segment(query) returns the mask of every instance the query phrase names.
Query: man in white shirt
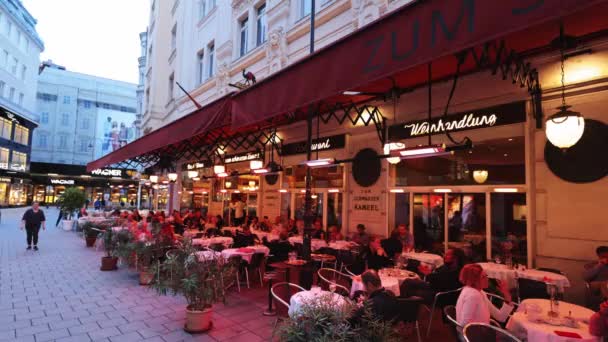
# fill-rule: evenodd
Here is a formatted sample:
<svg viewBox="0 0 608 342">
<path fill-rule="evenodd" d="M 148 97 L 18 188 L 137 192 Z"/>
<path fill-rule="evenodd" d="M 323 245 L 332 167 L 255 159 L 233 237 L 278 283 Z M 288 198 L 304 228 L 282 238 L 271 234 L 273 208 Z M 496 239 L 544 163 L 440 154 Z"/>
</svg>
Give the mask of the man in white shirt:
<svg viewBox="0 0 608 342">
<path fill-rule="evenodd" d="M 234 209 L 234 224 L 235 226 L 239 226 L 243 223 L 245 215 L 245 203 L 242 198 L 243 197 L 237 197 L 236 200 L 231 207 Z"/>
</svg>

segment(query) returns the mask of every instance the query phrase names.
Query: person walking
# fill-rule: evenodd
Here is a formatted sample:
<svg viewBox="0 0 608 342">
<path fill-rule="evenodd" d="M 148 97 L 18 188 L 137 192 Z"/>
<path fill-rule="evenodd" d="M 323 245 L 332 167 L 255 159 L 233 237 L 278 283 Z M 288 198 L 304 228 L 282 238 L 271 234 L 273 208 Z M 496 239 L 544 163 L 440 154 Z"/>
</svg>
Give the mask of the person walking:
<svg viewBox="0 0 608 342">
<path fill-rule="evenodd" d="M 32 207 L 25 212 L 22 218 L 21 230 L 26 229 L 27 239 L 27 250 L 32 250 L 32 241 L 34 246 L 34 250 L 38 252 L 37 242 L 38 244 L 38 234 L 41 227 L 44 231 L 46 228 L 45 221 L 46 221 L 44 213 L 39 207 L 39 202 L 33 202 Z"/>
</svg>

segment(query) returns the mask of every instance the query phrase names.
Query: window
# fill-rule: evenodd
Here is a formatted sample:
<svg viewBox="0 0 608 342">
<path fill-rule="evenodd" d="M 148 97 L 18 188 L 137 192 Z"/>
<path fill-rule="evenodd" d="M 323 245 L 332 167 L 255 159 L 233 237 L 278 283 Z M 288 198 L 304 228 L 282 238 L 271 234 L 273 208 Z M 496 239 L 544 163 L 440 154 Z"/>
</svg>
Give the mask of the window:
<svg viewBox="0 0 608 342">
<path fill-rule="evenodd" d="M 3 50 L 3 54 L 2 67 L 6 69 L 8 69 L 9 56 L 9 52 L 7 50 Z"/>
<path fill-rule="evenodd" d="M 212 42 L 212 44 L 208 46 L 208 66 L 207 71 L 208 69 L 207 76 L 209 78 L 211 78 L 214 74 L 214 45 Z"/>
<path fill-rule="evenodd" d="M 12 24 L 11 22 L 7 20 L 7 24 L 6 29 L 7 36 L 10 40 L 10 37 L 12 33 Z"/>
<path fill-rule="evenodd" d="M 29 52 L 29 41 L 26 37 L 25 41 L 25 45 L 24 50 L 26 53 Z"/>
<path fill-rule="evenodd" d="M 200 1 L 199 14 L 199 18 L 201 19 L 205 17 L 207 13 L 206 4 L 207 1 L 206 0 L 202 0 Z"/>
<path fill-rule="evenodd" d="M 29 143 L 29 129 L 25 127 L 18 124 L 16 124 L 15 127 L 15 132 L 14 136 L 13 141 L 24 145 L 28 145 Z"/>
<path fill-rule="evenodd" d="M 25 94 L 21 93 L 19 94 L 19 98 L 18 102 L 19 106 L 22 106 L 23 105 L 24 95 Z"/>
<path fill-rule="evenodd" d="M 41 115 L 41 123 L 46 124 L 48 123 L 49 119 L 49 113 L 47 112 L 42 112 Z"/>
<path fill-rule="evenodd" d="M 63 104 L 70 104 L 71 101 L 70 96 L 64 96 L 63 99 Z"/>
<path fill-rule="evenodd" d="M 168 93 L 169 101 L 173 100 L 174 92 L 174 74 L 172 73 L 169 78 L 169 82 Z"/>
<path fill-rule="evenodd" d="M 41 148 L 47 148 L 48 141 L 48 137 L 46 133 L 42 133 L 38 134 L 38 147 Z"/>
<path fill-rule="evenodd" d="M 88 152 L 88 143 L 87 139 L 83 138 L 82 137 L 79 141 L 79 152 L 84 153 Z"/>
<path fill-rule="evenodd" d="M 1 137 L 9 140 L 11 139 L 12 129 L 12 122 L 9 120 L 4 118 L 0 118 Z"/>
<path fill-rule="evenodd" d="M 25 80 L 26 76 L 27 68 L 24 64 L 21 69 L 21 79 L 24 80 Z"/>
<path fill-rule="evenodd" d="M 81 129 L 89 129 L 90 122 L 89 118 L 83 118 L 81 121 Z"/>
<path fill-rule="evenodd" d="M 172 50 L 174 50 L 176 49 L 177 31 L 177 24 L 175 24 L 171 32 L 171 46 Z"/>
<path fill-rule="evenodd" d="M 202 84 L 204 80 L 204 69 L 205 71 L 204 64 L 204 53 L 205 52 L 201 51 L 197 53 L 197 66 L 198 74 L 197 81 L 198 79 L 198 84 Z"/>
<path fill-rule="evenodd" d="M 110 109 L 110 104 L 106 103 L 103 103 L 102 107 L 105 109 Z"/>
<path fill-rule="evenodd" d="M 58 148 L 61 149 L 67 149 L 67 135 L 60 135 L 59 138 L 59 144 Z"/>
<path fill-rule="evenodd" d="M 17 74 L 18 60 L 17 58 L 13 58 L 11 69 L 11 73 L 16 76 Z"/>
<path fill-rule="evenodd" d="M 240 56 L 244 56 L 247 53 L 248 49 L 247 43 L 248 39 L 248 19 L 247 17 L 243 19 L 242 19 L 240 23 Z"/>
<path fill-rule="evenodd" d="M 64 126 L 68 126 L 69 124 L 69 114 L 67 113 L 63 113 L 61 119 L 61 124 Z"/>
<path fill-rule="evenodd" d="M 301 18 L 306 16 L 310 15 L 311 11 L 311 0 L 299 0 L 300 4 L 300 10 Z"/>
<path fill-rule="evenodd" d="M 14 170 L 24 171 L 26 170 L 26 166 L 27 156 L 25 153 L 21 153 L 13 150 L 12 155 L 11 166 L 10 168 Z"/>
<path fill-rule="evenodd" d="M 21 45 L 22 35 L 20 31 L 17 31 L 17 46 Z"/>
<path fill-rule="evenodd" d="M 15 88 L 13 87 L 11 87 L 9 93 L 9 97 L 8 97 L 10 101 L 13 101 L 14 100 L 15 92 Z"/>
<path fill-rule="evenodd" d="M 267 29 L 266 4 L 263 4 L 258 8 L 257 13 L 257 32 L 256 43 L 258 47 L 266 41 L 267 31 Z"/>
<path fill-rule="evenodd" d="M 57 95 L 50 94 L 46 93 L 37 93 L 37 99 L 39 99 L 45 102 L 53 102 L 57 101 Z"/>
<path fill-rule="evenodd" d="M 1 81 L 0 82 L 0 97 L 4 97 L 4 94 L 5 82 Z"/>
<path fill-rule="evenodd" d="M 0 168 L 4 169 L 8 169 L 9 158 L 10 150 L 6 148 L 0 148 Z"/>
<path fill-rule="evenodd" d="M 84 100 L 84 108 L 91 108 L 91 101 L 87 100 Z"/>
</svg>

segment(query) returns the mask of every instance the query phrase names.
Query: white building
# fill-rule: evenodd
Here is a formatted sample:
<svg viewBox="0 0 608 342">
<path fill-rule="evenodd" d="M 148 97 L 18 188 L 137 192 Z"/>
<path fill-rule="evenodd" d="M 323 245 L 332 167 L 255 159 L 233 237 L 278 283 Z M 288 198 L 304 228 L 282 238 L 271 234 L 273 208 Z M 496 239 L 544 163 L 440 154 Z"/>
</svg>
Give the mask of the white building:
<svg viewBox="0 0 608 342">
<path fill-rule="evenodd" d="M 141 32 L 139 36 L 140 38 L 141 55 L 138 59 L 138 66 L 139 76 L 136 95 L 137 99 L 136 129 L 136 138 L 140 137 L 142 133 L 141 126 L 141 121 L 143 116 L 144 86 L 144 78 L 146 64 L 147 44 L 147 32 Z"/>
<path fill-rule="evenodd" d="M 23 116 L 31 120 L 36 120 L 35 109 L 35 100 L 38 75 L 39 57 L 44 48 L 43 42 L 36 31 L 36 21 L 24 7 L 19 0 L 0 0 L 0 106 L 4 107 L 15 113 Z"/>
<path fill-rule="evenodd" d="M 135 124 L 137 108 L 136 92 L 137 85 L 125 82 L 107 79 L 69 71 L 50 62 L 43 62 L 42 71 L 39 77 L 36 113 L 40 116 L 39 125 L 35 133 L 32 148 L 32 161 L 40 162 L 83 165 L 106 154 L 135 139 L 137 134 Z"/>
<path fill-rule="evenodd" d="M 242 70 L 253 71 L 258 81 L 309 55 L 311 0 L 218 0 L 170 1 L 152 0 L 147 47 L 148 56 L 145 71 L 145 91 L 142 124 L 144 134 L 167 124 L 193 111 L 195 106 L 176 85 L 178 81 L 202 106 L 236 89 L 228 86 L 243 80 Z M 411 0 L 316 0 L 315 50 L 319 49 L 352 32 L 392 10 L 411 2 Z"/>
</svg>

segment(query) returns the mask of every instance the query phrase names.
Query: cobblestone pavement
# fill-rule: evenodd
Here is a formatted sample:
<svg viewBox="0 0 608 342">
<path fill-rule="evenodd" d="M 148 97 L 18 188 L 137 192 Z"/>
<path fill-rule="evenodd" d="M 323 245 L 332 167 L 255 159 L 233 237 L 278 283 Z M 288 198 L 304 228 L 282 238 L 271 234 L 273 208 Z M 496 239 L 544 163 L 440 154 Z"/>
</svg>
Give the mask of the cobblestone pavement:
<svg viewBox="0 0 608 342">
<path fill-rule="evenodd" d="M 274 319 L 262 316 L 267 292 L 256 284 L 256 289 L 230 294 L 226 305 L 220 304 L 214 306 L 214 327 L 208 334 L 190 335 L 183 331 L 185 302 L 181 297 L 159 296 L 145 287 L 139 286 L 136 273 L 126 269 L 103 273 L 99 269 L 102 252 L 84 246 L 84 241 L 76 233 L 63 231 L 54 227 L 58 211 L 53 208 L 46 210 L 48 227 L 46 231 L 40 231 L 39 252 L 26 251 L 25 233 L 18 229 L 21 216 L 25 209 L 2 209 L 0 223 L 0 341 L 73 341 L 77 342 L 96 341 L 211 341 L 252 342 L 269 340 Z"/>
</svg>

